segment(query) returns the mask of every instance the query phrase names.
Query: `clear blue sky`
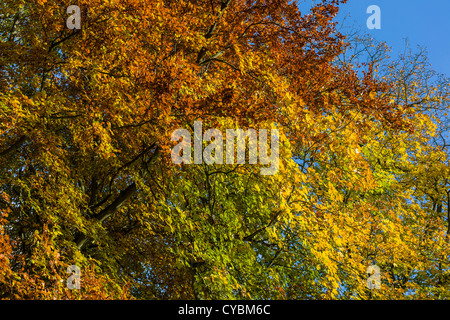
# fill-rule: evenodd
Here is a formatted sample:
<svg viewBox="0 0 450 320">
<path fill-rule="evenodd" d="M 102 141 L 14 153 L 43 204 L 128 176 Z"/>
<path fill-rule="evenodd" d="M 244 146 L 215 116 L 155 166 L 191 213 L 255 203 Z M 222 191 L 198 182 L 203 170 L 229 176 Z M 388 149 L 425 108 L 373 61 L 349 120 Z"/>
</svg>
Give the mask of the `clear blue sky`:
<svg viewBox="0 0 450 320">
<path fill-rule="evenodd" d="M 450 0 L 348 0 L 347 4 L 341 5 L 341 9 L 338 17 L 338 21 L 347 15 L 346 24 L 354 24 L 376 39 L 381 41 L 385 41 L 387 45 L 393 49 L 391 54 L 394 58 L 398 53 L 403 51 L 405 44 L 405 38 L 408 38 L 408 46 L 415 50 L 418 44 L 427 48 L 429 60 L 434 70 L 447 76 L 450 77 Z M 367 28 L 366 22 L 370 15 L 366 13 L 367 9 L 371 5 L 377 5 L 381 10 L 381 30 L 375 29 L 371 30 Z"/>
</svg>

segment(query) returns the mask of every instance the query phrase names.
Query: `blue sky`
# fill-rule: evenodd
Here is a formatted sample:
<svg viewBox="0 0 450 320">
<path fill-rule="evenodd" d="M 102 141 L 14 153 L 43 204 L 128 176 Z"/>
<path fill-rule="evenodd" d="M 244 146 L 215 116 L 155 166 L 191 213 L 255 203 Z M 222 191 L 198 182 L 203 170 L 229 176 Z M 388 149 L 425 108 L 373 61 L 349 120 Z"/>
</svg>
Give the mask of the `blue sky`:
<svg viewBox="0 0 450 320">
<path fill-rule="evenodd" d="M 354 24 L 362 29 L 366 33 L 381 41 L 385 41 L 388 46 L 393 50 L 391 54 L 394 58 L 405 49 L 405 38 L 408 38 L 408 46 L 412 49 L 416 49 L 417 45 L 421 45 L 427 48 L 429 60 L 434 70 L 440 73 L 443 73 L 450 77 L 450 0 L 361 0 L 348 0 L 347 4 L 341 5 L 341 10 L 338 17 L 338 21 L 346 16 L 346 24 Z M 381 10 L 381 29 L 367 29 L 366 22 L 370 15 L 366 13 L 367 9 L 370 5 L 377 5 Z"/>
</svg>

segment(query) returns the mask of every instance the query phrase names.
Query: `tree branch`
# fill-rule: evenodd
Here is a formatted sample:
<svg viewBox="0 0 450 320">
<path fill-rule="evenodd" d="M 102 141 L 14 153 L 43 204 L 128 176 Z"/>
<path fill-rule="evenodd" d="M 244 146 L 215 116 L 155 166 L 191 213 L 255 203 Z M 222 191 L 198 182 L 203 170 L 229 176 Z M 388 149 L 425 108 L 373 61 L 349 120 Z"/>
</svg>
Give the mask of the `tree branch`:
<svg viewBox="0 0 450 320">
<path fill-rule="evenodd" d="M 119 210 L 122 205 L 137 192 L 136 184 L 134 182 L 119 193 L 119 196 L 109 205 L 104 209 L 98 213 L 95 217 L 100 223 L 102 222 Z M 84 233 L 78 237 L 76 241 L 78 249 L 80 250 L 86 245 L 88 238 Z"/>
<path fill-rule="evenodd" d="M 137 193 L 137 187 L 134 181 L 129 186 L 122 190 L 114 201 L 96 215 L 93 217 L 101 223 L 104 221 L 120 209 L 131 197 Z M 84 234 L 80 234 L 76 239 L 76 243 L 79 250 L 84 248 L 88 240 L 88 236 Z M 153 145 L 145 150 L 135 158 L 125 165 L 130 165 L 140 157 L 153 146 L 156 144 L 151 144 Z M 156 158 L 159 155 L 158 148 L 157 149 L 150 158 L 145 164 L 146 165 Z"/>
<path fill-rule="evenodd" d="M 0 152 L 0 156 L 5 156 L 19 148 L 24 141 L 25 141 L 27 137 L 24 135 L 22 135 L 19 139 L 8 148 L 5 150 Z"/>
</svg>

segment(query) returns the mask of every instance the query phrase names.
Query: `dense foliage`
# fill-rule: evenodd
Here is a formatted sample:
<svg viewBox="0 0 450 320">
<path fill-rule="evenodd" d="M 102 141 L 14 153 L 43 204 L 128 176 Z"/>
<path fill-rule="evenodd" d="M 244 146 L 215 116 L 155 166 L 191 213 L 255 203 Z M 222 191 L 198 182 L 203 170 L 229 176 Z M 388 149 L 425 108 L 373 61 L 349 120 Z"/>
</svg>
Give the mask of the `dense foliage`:
<svg viewBox="0 0 450 320">
<path fill-rule="evenodd" d="M 80 0 L 76 2 L 38 0 L 4 0 L 0 4 L 0 299 L 369 299 L 417 299 L 449 297 L 450 272 L 449 252 L 450 193 L 445 114 L 448 104 L 448 80 L 434 75 L 421 54 L 405 56 L 393 62 L 379 53 L 385 49 L 359 39 L 350 39 L 336 31 L 334 20 L 341 1 L 325 0 L 308 9 L 288 0 Z M 195 120 L 201 120 L 205 129 L 279 129 L 280 167 L 276 175 L 260 175 L 261 164 L 174 164 L 171 159 L 172 133 L 179 128 L 191 129 Z M 67 29 L 67 7 L 75 3 L 82 9 L 81 29 Z M 81 268 L 81 289 L 66 288 L 67 267 L 74 264 Z M 378 265 L 381 271 L 381 289 L 368 289 L 367 266 Z M 365 45 L 369 55 L 361 56 L 351 52 L 356 45 Z"/>
</svg>

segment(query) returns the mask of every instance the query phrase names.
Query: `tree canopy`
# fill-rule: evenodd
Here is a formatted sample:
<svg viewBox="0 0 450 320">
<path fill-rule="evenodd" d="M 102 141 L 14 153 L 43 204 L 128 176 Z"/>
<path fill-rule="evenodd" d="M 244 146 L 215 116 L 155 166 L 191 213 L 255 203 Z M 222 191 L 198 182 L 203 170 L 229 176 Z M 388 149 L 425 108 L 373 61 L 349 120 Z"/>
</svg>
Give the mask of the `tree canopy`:
<svg viewBox="0 0 450 320">
<path fill-rule="evenodd" d="M 450 189 L 447 135 L 449 80 L 432 72 L 424 52 L 411 52 L 395 61 L 385 56 L 386 50 L 372 41 L 339 33 L 334 19 L 343 0 L 322 0 L 306 11 L 294 1 L 274 0 L 140 0 L 90 1 L 4 0 L 0 7 L 0 299 L 444 299 L 449 297 L 450 273 Z M 228 163 L 174 164 L 171 157 L 173 131 L 181 128 L 192 132 L 194 121 L 202 121 L 203 129 L 263 129 L 279 131 L 279 168 L 275 175 L 260 175 L 261 163 Z M 81 29 L 66 28 L 67 7 L 77 4 L 81 9 Z M 67 267 L 75 265 L 81 268 L 81 289 L 67 288 Z M 380 289 L 369 289 L 367 268 L 372 265 L 380 267 Z M 356 54 L 356 46 L 365 46 L 366 55 Z"/>
</svg>

